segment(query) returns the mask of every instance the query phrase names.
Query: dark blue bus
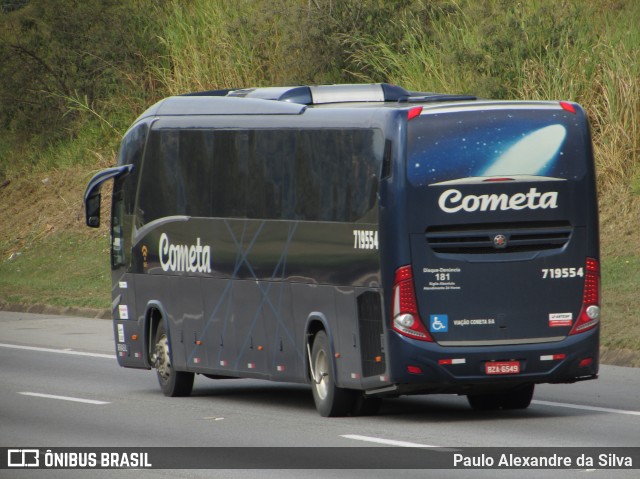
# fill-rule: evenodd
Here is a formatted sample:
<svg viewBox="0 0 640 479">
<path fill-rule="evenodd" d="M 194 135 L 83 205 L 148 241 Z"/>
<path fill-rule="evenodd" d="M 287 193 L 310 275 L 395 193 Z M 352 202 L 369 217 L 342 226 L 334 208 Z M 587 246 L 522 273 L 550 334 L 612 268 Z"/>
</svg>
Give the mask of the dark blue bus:
<svg viewBox="0 0 640 479">
<path fill-rule="evenodd" d="M 100 188 L 105 180 L 114 179 L 111 219 L 111 256 L 114 330 L 120 366 L 156 370 L 161 388 L 168 397 L 190 395 L 195 373 L 215 378 L 253 378 L 310 384 L 318 411 L 323 417 L 376 413 L 382 397 L 433 393 L 462 394 L 474 409 L 528 408 L 536 383 L 566 383 L 597 378 L 599 363 L 600 295 L 598 216 L 592 146 L 587 118 L 581 106 L 568 102 L 511 102 L 482 100 L 467 96 L 411 92 L 388 83 L 213 91 L 168 98 L 148 109 L 124 135 L 117 166 L 100 172 L 90 181 L 85 194 L 87 225 L 100 225 Z"/>
</svg>

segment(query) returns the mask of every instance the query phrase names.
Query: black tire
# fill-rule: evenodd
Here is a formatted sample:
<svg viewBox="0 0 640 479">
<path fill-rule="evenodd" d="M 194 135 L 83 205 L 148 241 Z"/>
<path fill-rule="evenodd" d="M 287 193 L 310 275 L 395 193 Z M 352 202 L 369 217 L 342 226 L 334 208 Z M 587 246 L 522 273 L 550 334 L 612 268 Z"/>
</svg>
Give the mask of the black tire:
<svg viewBox="0 0 640 479">
<path fill-rule="evenodd" d="M 311 355 L 311 380 L 313 396 L 316 408 L 321 416 L 326 417 L 335 417 L 346 416 L 351 412 L 355 398 L 355 391 L 345 389 L 337 387 L 335 383 L 335 372 L 333 368 L 333 363 L 331 351 L 326 333 L 321 331 L 316 334 L 314 340 Z"/>
<path fill-rule="evenodd" d="M 164 322 L 161 321 L 157 329 L 155 337 L 154 346 L 153 363 L 156 371 L 159 384 L 165 396 L 172 397 L 180 397 L 189 396 L 192 392 L 194 380 L 194 373 L 177 371 L 173 367 L 171 360 L 170 347 L 168 338 Z"/>
<path fill-rule="evenodd" d="M 502 404 L 503 400 L 503 396 L 502 392 L 497 394 L 471 394 L 467 395 L 468 402 L 472 409 L 479 411 L 485 411 L 496 410 L 500 408 Z"/>
<path fill-rule="evenodd" d="M 534 393 L 534 384 L 525 384 L 505 393 L 502 407 L 509 410 L 520 409 L 525 409 L 529 407 Z"/>
<path fill-rule="evenodd" d="M 497 393 L 486 394 L 468 395 L 467 398 L 470 405 L 474 410 L 496 410 L 501 408 L 506 410 L 525 409 L 529 407 L 533 396 L 534 388 L 534 384 L 525 384 L 516 387 L 510 390 L 504 391 Z"/>
<path fill-rule="evenodd" d="M 382 398 L 367 398 L 363 393 L 356 396 L 351 413 L 352 416 L 373 416 L 378 414 L 380 408 L 382 403 Z"/>
</svg>

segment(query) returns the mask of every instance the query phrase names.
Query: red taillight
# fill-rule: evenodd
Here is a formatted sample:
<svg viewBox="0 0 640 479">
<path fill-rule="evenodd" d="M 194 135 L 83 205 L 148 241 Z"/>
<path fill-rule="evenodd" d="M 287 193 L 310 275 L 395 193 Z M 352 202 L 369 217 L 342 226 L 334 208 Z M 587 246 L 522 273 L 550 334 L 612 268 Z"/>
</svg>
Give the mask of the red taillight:
<svg viewBox="0 0 640 479">
<path fill-rule="evenodd" d="M 418 311 L 414 287 L 413 275 L 411 266 L 407 265 L 398 269 L 395 274 L 393 290 L 392 311 L 392 328 L 401 334 L 408 337 L 425 341 L 433 341 L 420 319 Z"/>
<path fill-rule="evenodd" d="M 599 304 L 600 290 L 600 269 L 598 260 L 587 258 L 585 272 L 585 280 L 583 296 L 583 302 L 580 314 L 569 335 L 585 332 L 594 328 L 599 324 L 600 318 L 600 308 Z"/>
<path fill-rule="evenodd" d="M 591 366 L 593 363 L 593 358 L 589 357 L 590 358 L 585 358 L 581 360 L 578 367 L 581 368 Z"/>
<path fill-rule="evenodd" d="M 570 103 L 565 101 L 560 101 L 559 103 L 560 105 L 564 110 L 569 112 L 573 114 L 576 114 L 576 110 L 573 104 Z"/>
<path fill-rule="evenodd" d="M 415 107 L 408 110 L 408 120 L 411 120 L 417 117 L 422 113 L 423 107 L 419 106 L 421 107 Z"/>
</svg>

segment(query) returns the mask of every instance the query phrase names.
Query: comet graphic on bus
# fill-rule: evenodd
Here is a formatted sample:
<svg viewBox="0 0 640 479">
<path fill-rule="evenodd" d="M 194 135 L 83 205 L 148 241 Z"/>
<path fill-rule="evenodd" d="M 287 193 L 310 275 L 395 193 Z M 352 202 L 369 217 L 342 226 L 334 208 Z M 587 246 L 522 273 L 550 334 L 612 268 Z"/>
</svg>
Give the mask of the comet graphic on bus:
<svg viewBox="0 0 640 479">
<path fill-rule="evenodd" d="M 533 175 L 541 175 L 557 157 L 567 134 L 565 127 L 559 124 L 554 124 L 533 131 L 515 143 L 483 171 L 479 176 L 486 176 Z"/>
</svg>

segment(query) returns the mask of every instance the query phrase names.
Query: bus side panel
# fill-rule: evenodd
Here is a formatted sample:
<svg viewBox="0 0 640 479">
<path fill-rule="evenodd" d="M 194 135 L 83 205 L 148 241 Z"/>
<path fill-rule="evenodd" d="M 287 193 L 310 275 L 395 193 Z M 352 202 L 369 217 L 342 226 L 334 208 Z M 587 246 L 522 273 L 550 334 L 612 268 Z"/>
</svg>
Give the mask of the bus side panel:
<svg viewBox="0 0 640 479">
<path fill-rule="evenodd" d="M 168 329 L 168 334 L 173 364 L 175 370 L 186 370 L 186 356 L 183 333 L 183 315 L 180 308 L 176 307 L 176 303 L 183 304 L 177 299 L 180 295 L 187 296 L 185 288 L 174 289 L 179 286 L 177 282 L 170 282 L 171 277 L 160 275 L 135 275 L 135 285 L 137 297 L 137 304 L 142 318 L 146 315 L 148 308 L 152 307 L 161 309 L 162 320 Z M 150 336 L 148 340 L 151 350 L 156 339 Z M 146 332 L 140 332 L 146 336 Z"/>
<path fill-rule="evenodd" d="M 135 300 L 133 276 L 129 274 L 123 274 L 118 281 L 114 282 L 112 293 L 113 297 L 113 309 L 112 313 L 116 354 L 119 365 L 123 367 L 136 368 L 147 368 L 144 359 L 143 322 L 143 317 L 142 319 L 136 315 L 136 304 Z M 133 340 L 135 336 L 139 340 Z"/>
<path fill-rule="evenodd" d="M 268 376 L 268 346 L 262 311 L 262 290 L 266 285 L 254 281 L 236 280 L 227 281 L 192 278 L 188 281 L 183 278 L 174 277 L 173 282 L 184 282 L 176 291 L 181 291 L 188 287 L 189 304 L 178 306 L 183 315 L 176 323 L 176 330 L 182 330 L 181 335 L 184 338 L 187 370 L 232 377 L 237 376 L 262 378 Z M 198 312 L 194 306 L 204 297 L 206 310 Z"/>
<path fill-rule="evenodd" d="M 296 341 L 302 328 L 303 322 L 294 320 L 292 305 L 292 287 L 290 283 L 282 281 L 274 281 L 270 282 L 262 282 L 261 287 L 265 296 L 262 311 L 266 336 L 266 347 L 268 358 L 268 370 L 271 380 L 303 382 L 307 380 L 303 368 L 305 356 L 304 342 Z"/>
<path fill-rule="evenodd" d="M 258 281 L 242 280 L 233 280 L 230 293 L 233 306 L 232 314 L 227 316 L 228 326 L 227 335 L 231 334 L 235 335 L 236 350 L 232 367 L 240 375 L 246 377 L 254 377 L 258 375 L 266 378 L 267 370 L 267 364 L 266 337 L 264 329 L 262 310 L 262 298 L 261 285 Z"/>
<path fill-rule="evenodd" d="M 169 327 L 171 327 L 174 365 L 178 369 L 189 369 L 192 364 L 199 364 L 200 360 L 195 360 L 198 356 L 196 341 L 203 322 L 203 304 L 200 292 L 200 279 L 193 277 L 166 276 L 164 281 L 165 287 L 164 305 L 170 318 Z M 184 356 L 178 358 L 176 354 L 176 345 L 179 341 L 184 351 Z"/>
<path fill-rule="evenodd" d="M 200 287 L 204 305 L 204 324 L 200 327 L 198 339 L 202 341 L 201 345 L 196 348 L 199 357 L 206 356 L 205 367 L 213 373 L 221 375 L 228 374 L 232 376 L 233 359 L 239 346 L 236 343 L 236 336 L 227 319 L 231 306 L 232 297 L 231 292 L 232 284 L 226 280 L 205 278 L 201 280 Z M 193 359 L 189 362 L 193 364 Z"/>
<path fill-rule="evenodd" d="M 336 325 L 336 294 L 340 299 L 340 317 L 349 323 L 343 339 L 336 337 L 334 347 L 343 349 L 345 343 L 353 350 L 353 335 L 357 333 L 358 314 L 353 286 L 379 286 L 378 253 L 375 247 L 375 225 L 328 222 L 321 223 L 194 218 L 181 216 L 162 219 L 142 232 L 133 250 L 134 267 L 140 274 L 140 306 L 156 300 L 162 303 L 170 319 L 175 365 L 192 371 L 223 375 L 234 375 L 305 381 L 305 373 L 302 364 L 295 364 L 294 358 L 303 359 L 306 355 L 306 336 L 302 326 L 314 312 L 323 318 L 323 326 L 329 334 L 341 334 Z M 349 383 L 352 374 L 362 375 L 351 366 L 343 378 Z M 319 299 L 307 291 L 321 290 Z M 336 290 L 337 285 L 348 285 L 346 290 Z M 177 348 L 184 348 L 182 353 L 177 354 Z M 357 377 L 354 386 L 360 386 Z"/>
<path fill-rule="evenodd" d="M 353 389 L 362 389 L 362 368 L 360 354 L 360 340 L 358 332 L 358 315 L 355 291 L 351 288 L 334 287 L 334 294 L 336 309 L 336 328 L 334 332 L 336 349 L 336 356 L 337 375 L 337 383 L 343 387 Z"/>
<path fill-rule="evenodd" d="M 337 329 L 333 288 L 317 284 L 291 283 L 292 299 L 293 320 L 304 327 L 297 331 L 296 343 L 303 349 L 303 354 L 308 358 L 307 342 L 311 348 L 313 339 L 306 337 L 310 330 L 324 329 L 327 333 L 334 354 L 340 346 L 336 341 L 337 337 Z M 306 376 L 307 370 L 302 372 Z M 308 359 L 304 363 L 308 365 Z"/>
<path fill-rule="evenodd" d="M 292 323 L 290 287 L 288 283 L 236 280 L 202 279 L 201 291 L 205 306 L 205 318 L 194 332 L 197 344 L 188 358 L 190 369 L 223 376 L 268 377 L 275 380 L 304 380 L 301 371 L 302 348 L 295 348 L 295 329 Z"/>
</svg>

